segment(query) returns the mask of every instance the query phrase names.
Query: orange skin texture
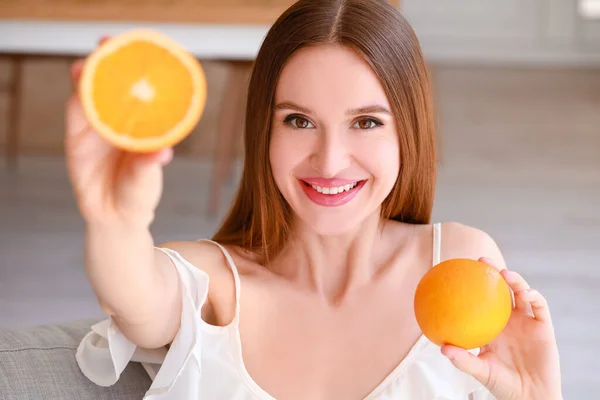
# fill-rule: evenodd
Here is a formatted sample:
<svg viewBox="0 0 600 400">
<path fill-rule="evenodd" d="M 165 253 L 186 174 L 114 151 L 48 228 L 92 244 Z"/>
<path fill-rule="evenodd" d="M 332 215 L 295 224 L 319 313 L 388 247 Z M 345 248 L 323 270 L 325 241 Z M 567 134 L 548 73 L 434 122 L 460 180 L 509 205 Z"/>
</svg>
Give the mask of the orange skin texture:
<svg viewBox="0 0 600 400">
<path fill-rule="evenodd" d="M 415 292 L 414 307 L 416 319 L 424 335 L 434 343 L 440 346 L 448 344 L 469 350 L 479 348 L 488 344 L 504 329 L 510 317 L 513 305 L 510 288 L 497 269 L 479 261 L 467 259 L 451 259 L 436 265 L 423 276 Z"/>
</svg>

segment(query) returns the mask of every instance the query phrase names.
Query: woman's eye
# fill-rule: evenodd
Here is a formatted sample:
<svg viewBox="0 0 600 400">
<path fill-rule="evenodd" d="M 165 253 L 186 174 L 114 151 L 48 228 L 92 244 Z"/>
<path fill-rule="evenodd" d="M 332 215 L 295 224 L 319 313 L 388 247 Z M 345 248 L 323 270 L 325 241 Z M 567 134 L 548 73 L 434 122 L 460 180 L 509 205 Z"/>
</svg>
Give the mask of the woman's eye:
<svg viewBox="0 0 600 400">
<path fill-rule="evenodd" d="M 354 124 L 354 128 L 360 129 L 363 130 L 372 129 L 383 125 L 380 121 L 370 118 L 367 118 L 359 120 Z"/>
<path fill-rule="evenodd" d="M 290 116 L 286 118 L 284 122 L 290 125 L 295 128 L 300 129 L 307 129 L 314 128 L 314 125 L 309 121 L 305 118 L 297 116 Z"/>
</svg>

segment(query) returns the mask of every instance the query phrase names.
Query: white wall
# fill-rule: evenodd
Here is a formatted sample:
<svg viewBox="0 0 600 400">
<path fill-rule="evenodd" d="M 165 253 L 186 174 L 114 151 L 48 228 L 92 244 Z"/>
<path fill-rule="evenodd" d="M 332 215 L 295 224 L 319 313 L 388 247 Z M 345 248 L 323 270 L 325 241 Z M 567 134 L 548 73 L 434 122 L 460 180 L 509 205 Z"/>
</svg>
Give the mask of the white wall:
<svg viewBox="0 0 600 400">
<path fill-rule="evenodd" d="M 549 64 L 572 65 L 600 65 L 600 19 L 585 19 L 579 12 L 579 0 L 403 0 L 403 11 L 419 35 L 424 51 L 429 58 L 437 61 L 464 62 L 474 61 L 488 63 Z"/>
<path fill-rule="evenodd" d="M 418 34 L 425 52 L 429 59 L 436 61 L 464 63 L 478 62 L 487 63 L 600 66 L 600 15 L 595 19 L 584 19 L 579 12 L 579 4 L 589 0 L 402 0 L 402 8 Z M 136 25 L 121 23 L 97 23 L 0 20 L 0 51 L 63 54 L 86 54 L 94 48 L 99 37 L 106 34 L 115 34 Z M 161 30 L 180 42 L 200 58 L 238 58 L 245 59 L 254 57 L 268 28 L 259 26 L 240 26 L 143 24 Z"/>
</svg>

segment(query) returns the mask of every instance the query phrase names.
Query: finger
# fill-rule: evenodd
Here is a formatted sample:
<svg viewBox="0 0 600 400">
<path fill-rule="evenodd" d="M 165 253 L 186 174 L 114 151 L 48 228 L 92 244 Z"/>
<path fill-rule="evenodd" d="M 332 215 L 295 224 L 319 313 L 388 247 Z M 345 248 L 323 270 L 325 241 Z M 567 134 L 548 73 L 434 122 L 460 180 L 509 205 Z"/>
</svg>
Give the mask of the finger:
<svg viewBox="0 0 600 400">
<path fill-rule="evenodd" d="M 543 295 L 538 291 L 534 289 L 530 289 L 530 290 L 519 292 L 516 296 L 521 298 L 522 301 L 528 303 L 531 307 L 534 316 L 537 320 L 545 322 L 550 322 L 551 318 L 549 309 L 547 301 Z"/>
<path fill-rule="evenodd" d="M 521 275 L 514 271 L 506 270 L 502 270 L 501 274 L 506 281 L 513 292 L 515 294 L 515 308 L 522 311 L 528 312 L 530 311 L 530 307 L 529 302 L 523 301 L 522 297 L 516 295 L 518 293 L 526 291 L 530 289 L 529 285 Z"/>
<path fill-rule="evenodd" d="M 147 153 L 141 153 L 133 154 L 135 159 L 135 163 L 141 168 L 150 165 L 158 164 L 162 166 L 168 164 L 172 160 L 173 154 L 173 150 L 170 148 L 165 148 L 158 151 Z"/>
<path fill-rule="evenodd" d="M 122 160 L 119 168 L 126 174 L 122 176 L 135 182 L 135 186 L 139 188 L 147 187 L 149 185 L 153 185 L 154 181 L 161 172 L 162 166 L 160 159 L 162 150 L 157 152 L 142 153 L 136 152 L 124 152 Z"/>
<path fill-rule="evenodd" d="M 501 273 L 509 285 L 512 290 L 516 293 L 517 292 L 525 291 L 530 289 L 530 287 L 526 280 L 518 273 L 514 271 L 508 270 L 503 270 Z"/>
<path fill-rule="evenodd" d="M 68 141 L 84 133 L 90 129 L 87 119 L 85 117 L 81 103 L 77 95 L 75 94 L 68 99 L 65 116 L 66 136 L 66 140 Z"/>
<path fill-rule="evenodd" d="M 107 41 L 111 39 L 111 36 L 109 35 L 105 35 L 101 36 L 98 42 L 99 47 L 100 46 L 104 44 Z"/>
<path fill-rule="evenodd" d="M 70 68 L 70 72 L 72 87 L 75 92 L 77 92 L 78 85 L 81 74 L 81 72 L 83 67 L 84 61 L 83 59 L 78 59 L 72 63 Z"/>
<path fill-rule="evenodd" d="M 171 148 L 166 148 L 157 152 L 155 156 L 156 157 L 156 161 L 161 165 L 166 165 L 171 162 L 171 161 L 173 157 L 173 149 Z"/>
<path fill-rule="evenodd" d="M 480 262 L 482 262 L 494 268 L 498 271 L 499 271 L 505 280 L 504 275 L 505 273 L 507 273 L 502 271 L 507 271 L 507 269 L 498 265 L 493 261 L 491 259 L 484 257 L 482 257 L 477 260 Z M 511 292 L 511 299 L 514 305 L 516 305 L 516 303 L 513 292 L 512 294 Z"/>
<path fill-rule="evenodd" d="M 478 259 L 478 261 L 486 264 L 494 268 L 499 271 L 502 271 L 503 269 L 502 267 L 498 265 L 492 260 L 486 257 L 482 257 Z"/>
<path fill-rule="evenodd" d="M 488 385 L 490 378 L 490 369 L 488 363 L 484 360 L 478 357 L 466 350 L 462 348 L 450 345 L 444 345 L 441 349 L 442 354 L 448 358 L 456 368 L 472 376 L 484 385 Z"/>
</svg>

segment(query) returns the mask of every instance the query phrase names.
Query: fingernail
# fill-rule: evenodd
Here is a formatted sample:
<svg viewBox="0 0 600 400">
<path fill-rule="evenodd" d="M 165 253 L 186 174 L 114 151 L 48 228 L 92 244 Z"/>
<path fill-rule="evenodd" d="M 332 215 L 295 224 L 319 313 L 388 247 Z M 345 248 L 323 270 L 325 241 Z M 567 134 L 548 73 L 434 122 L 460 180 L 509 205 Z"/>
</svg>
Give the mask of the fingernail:
<svg viewBox="0 0 600 400">
<path fill-rule="evenodd" d="M 521 295 L 526 297 L 530 295 L 531 291 L 531 289 L 526 289 L 522 291 L 521 290 Z"/>
<path fill-rule="evenodd" d="M 173 150 L 170 148 L 169 148 L 162 150 L 162 151 L 160 155 L 160 161 L 163 163 L 167 163 L 172 159 L 173 155 Z"/>
<path fill-rule="evenodd" d="M 508 270 L 505 270 L 504 275 L 505 273 L 505 277 L 509 279 L 513 279 L 516 278 L 516 273 L 512 271 Z"/>
</svg>

